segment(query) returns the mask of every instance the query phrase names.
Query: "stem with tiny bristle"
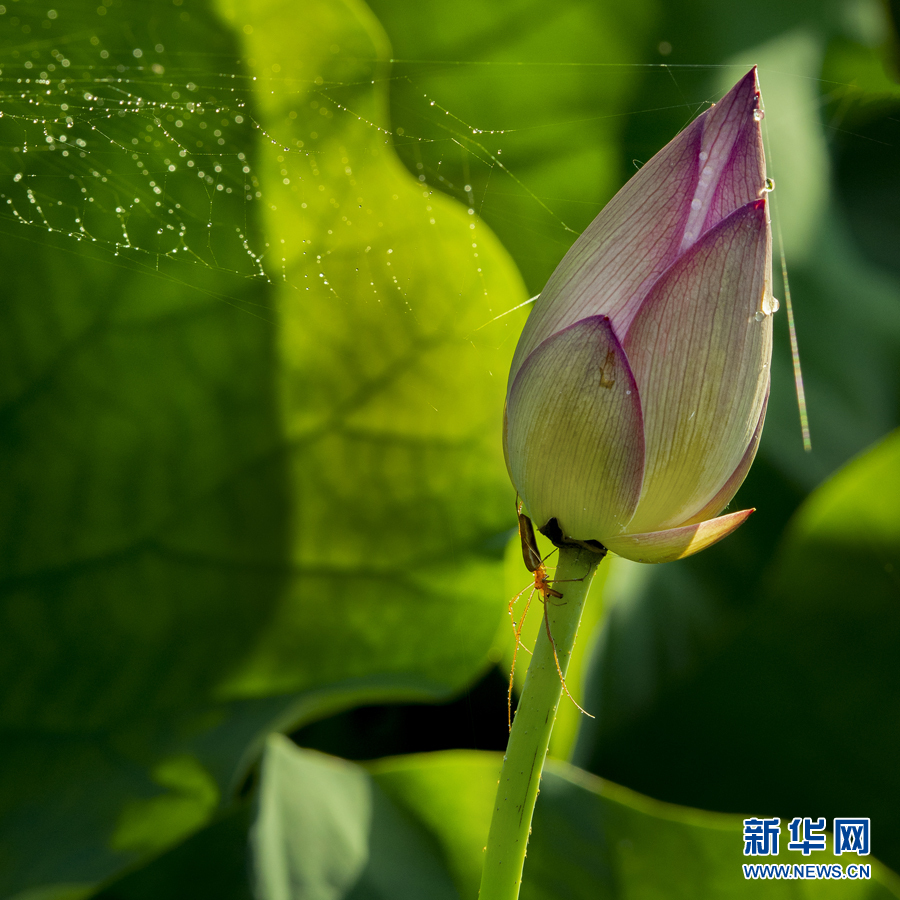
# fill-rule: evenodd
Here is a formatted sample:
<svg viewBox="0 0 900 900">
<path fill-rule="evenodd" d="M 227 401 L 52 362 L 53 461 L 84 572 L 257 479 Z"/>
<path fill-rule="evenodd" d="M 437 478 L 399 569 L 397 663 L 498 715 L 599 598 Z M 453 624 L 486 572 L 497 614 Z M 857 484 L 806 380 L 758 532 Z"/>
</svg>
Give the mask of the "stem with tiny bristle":
<svg viewBox="0 0 900 900">
<path fill-rule="evenodd" d="M 515 716 L 503 765 L 487 845 L 479 898 L 483 900 L 514 900 L 518 897 L 531 822 L 542 770 L 563 686 L 560 675 L 565 676 L 590 583 L 603 555 L 580 546 L 563 546 L 560 551 L 555 583 L 567 581 L 563 599 L 544 604 L 549 628 L 542 628 L 539 632 Z"/>
</svg>

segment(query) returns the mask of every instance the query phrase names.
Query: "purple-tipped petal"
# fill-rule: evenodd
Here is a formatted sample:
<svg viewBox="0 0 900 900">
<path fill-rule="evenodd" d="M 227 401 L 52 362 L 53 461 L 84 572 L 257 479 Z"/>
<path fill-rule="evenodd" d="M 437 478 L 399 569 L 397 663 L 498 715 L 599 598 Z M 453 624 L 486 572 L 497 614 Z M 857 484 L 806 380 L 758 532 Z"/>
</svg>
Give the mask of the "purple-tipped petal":
<svg viewBox="0 0 900 900">
<path fill-rule="evenodd" d="M 602 314 L 611 319 L 615 333 L 621 335 L 649 288 L 678 256 L 697 178 L 697 163 L 703 122 L 698 118 L 650 160 L 626 183 L 575 242 L 553 274 L 536 302 L 523 331 L 512 362 L 511 379 L 534 348 L 550 335 L 585 317 Z"/>
<path fill-rule="evenodd" d="M 585 317 L 600 314 L 610 317 L 615 334 L 622 338 L 653 284 L 700 236 L 738 208 L 758 198 L 765 184 L 764 160 L 758 122 L 753 116 L 760 103 L 755 66 L 722 100 L 701 115 L 652 158 L 620 190 L 573 245 L 542 291 L 523 331 L 511 366 L 511 381 L 527 357 L 545 338 Z"/>
<path fill-rule="evenodd" d="M 537 527 L 542 527 L 552 518 L 556 518 L 564 534 L 573 538 L 601 540 L 621 532 L 632 516 L 640 495 L 644 457 L 641 411 L 637 387 L 624 353 L 605 316 L 586 318 L 546 340 L 526 359 L 509 391 L 503 439 L 511 478 Z"/>
<path fill-rule="evenodd" d="M 618 555 L 633 561 L 647 563 L 669 562 L 692 555 L 710 546 L 730 534 L 745 521 L 754 510 L 748 509 L 698 523 L 661 531 L 639 534 L 618 535 L 606 544 L 607 548 Z"/>
<path fill-rule="evenodd" d="M 704 235 L 654 286 L 623 342 L 641 395 L 645 429 L 646 464 L 641 499 L 628 533 L 663 530 L 682 524 L 703 509 L 740 464 L 759 422 L 768 384 L 766 368 L 771 352 L 771 316 L 755 315 L 769 304 L 770 237 L 765 199 L 741 208 Z"/>
<path fill-rule="evenodd" d="M 755 66 L 724 98 L 705 113 L 698 157 L 698 178 L 681 247 L 685 251 L 702 235 L 737 209 L 759 198 L 765 185 L 765 163 L 759 125 L 755 115 L 761 107 Z"/>
</svg>

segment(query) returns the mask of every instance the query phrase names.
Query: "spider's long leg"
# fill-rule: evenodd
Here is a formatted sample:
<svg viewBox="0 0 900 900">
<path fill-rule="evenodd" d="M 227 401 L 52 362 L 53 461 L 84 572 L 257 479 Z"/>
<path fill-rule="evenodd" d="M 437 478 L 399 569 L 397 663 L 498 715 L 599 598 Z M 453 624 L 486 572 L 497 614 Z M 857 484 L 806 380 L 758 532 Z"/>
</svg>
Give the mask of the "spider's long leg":
<svg viewBox="0 0 900 900">
<path fill-rule="evenodd" d="M 526 590 L 534 586 L 530 584 L 513 596 L 508 606 L 507 612 L 515 628 L 515 619 L 513 613 L 514 605 Z"/>
<path fill-rule="evenodd" d="M 511 707 L 511 701 L 514 683 L 514 675 L 518 650 L 522 645 L 520 636 L 534 593 L 533 589 L 527 601 L 521 618 L 518 623 L 513 622 L 515 637 L 514 654 L 512 662 L 508 690 L 508 727 L 511 732 L 511 722 L 512 718 Z M 527 647 L 523 648 L 527 651 Z"/>
<path fill-rule="evenodd" d="M 566 695 L 576 707 L 579 711 L 590 718 L 596 718 L 586 711 L 575 699 L 571 694 L 568 688 L 560 665 L 554 640 L 551 633 L 547 609 L 545 600 L 544 611 L 544 621 L 548 638 L 552 647 L 555 662 L 562 688 Z"/>
</svg>

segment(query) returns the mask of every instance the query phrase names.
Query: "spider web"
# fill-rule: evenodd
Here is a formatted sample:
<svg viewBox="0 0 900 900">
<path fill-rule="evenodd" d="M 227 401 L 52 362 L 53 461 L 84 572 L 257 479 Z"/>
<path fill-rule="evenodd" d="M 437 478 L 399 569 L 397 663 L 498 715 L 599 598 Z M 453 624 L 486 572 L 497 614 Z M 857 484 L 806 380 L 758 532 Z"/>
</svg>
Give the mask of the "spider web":
<svg viewBox="0 0 900 900">
<path fill-rule="evenodd" d="M 0 217 L 8 223 L 61 236 L 158 270 L 162 258 L 181 259 L 248 277 L 267 277 L 263 261 L 266 248 L 255 242 L 249 226 L 253 205 L 260 201 L 259 181 L 250 165 L 249 152 L 260 130 L 246 110 L 253 88 L 249 77 L 236 71 L 217 74 L 173 66 L 163 44 L 117 52 L 107 50 L 101 37 L 65 34 L 60 42 L 44 40 L 16 45 L 9 33 L 31 26 L 32 34 L 45 23 L 55 26 L 56 11 L 32 6 L 14 10 L 21 16 L 5 11 L 0 84 Z"/>
<path fill-rule="evenodd" d="M 5 230 L 38 241 L 50 237 L 150 271 L 171 272 L 173 263 L 190 264 L 237 277 L 269 281 L 283 277 L 283 256 L 257 225 L 265 203 L 260 166 L 275 166 L 289 154 L 306 160 L 315 174 L 318 154 L 315 129 L 306 141 L 278 139 L 263 128 L 253 108 L 261 87 L 280 88 L 277 72 L 258 76 L 225 35 L 219 20 L 174 0 L 171 7 L 104 0 L 101 6 L 72 1 L 59 11 L 45 4 L 16 0 L 0 7 L 0 221 Z M 514 245 L 522 228 L 536 240 L 512 249 L 535 293 L 569 244 L 623 179 L 615 166 L 580 192 L 565 183 L 559 196 L 543 197 L 528 184 L 546 173 L 531 171 L 536 133 L 556 127 L 554 140 L 565 140 L 565 110 L 540 123 L 513 122 L 513 127 L 471 120 L 432 92 L 429 67 L 397 62 L 389 88 L 398 95 L 395 128 L 389 133 L 376 122 L 364 121 L 393 140 L 398 155 L 423 185 L 423 203 L 435 189 L 464 203 L 470 215 L 484 216 L 506 242 Z M 359 116 L 352 107 L 360 85 L 350 82 L 315 86 L 304 101 L 303 116 Z M 675 84 L 675 120 L 682 124 L 700 108 L 682 101 L 681 88 Z M 622 129 L 609 127 L 600 114 L 607 144 Z M 523 75 L 498 65 L 500 81 Z M 595 152 L 597 172 L 605 162 L 603 150 Z M 544 66 L 526 76 L 546 80 Z M 478 266 L 478 244 L 473 242 L 473 263 Z M 84 30 L 94 16 L 97 28 Z"/>
</svg>

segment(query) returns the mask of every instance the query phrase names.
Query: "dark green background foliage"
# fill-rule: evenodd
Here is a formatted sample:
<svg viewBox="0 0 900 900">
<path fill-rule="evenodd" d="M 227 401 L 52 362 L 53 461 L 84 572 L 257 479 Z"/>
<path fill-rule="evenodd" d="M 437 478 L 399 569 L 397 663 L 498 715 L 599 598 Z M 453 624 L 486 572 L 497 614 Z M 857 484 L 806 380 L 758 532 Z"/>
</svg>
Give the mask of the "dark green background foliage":
<svg viewBox="0 0 900 900">
<path fill-rule="evenodd" d="M 800 446 L 785 312 L 777 317 L 771 405 L 759 457 L 735 504 L 759 510 L 732 538 L 694 559 L 655 568 L 609 561 L 593 592 L 570 681 L 596 720 L 563 706 L 536 814 L 523 891 L 526 898 L 801 896 L 792 883 L 749 884 L 740 876 L 742 816 L 871 816 L 874 856 L 900 869 L 900 716 L 900 155 L 900 52 L 890 4 L 844 0 L 827 3 L 600 2 L 333 0 L 66 0 L 57 4 L 9 0 L 0 8 L 0 472 L 0 897 L 18 898 L 335 898 L 474 897 L 505 729 L 505 680 L 512 648 L 505 605 L 528 579 L 509 544 L 516 518 L 499 442 L 505 377 L 525 309 L 574 239 L 631 173 L 754 63 L 759 63 L 776 226 L 784 236 L 815 449 Z M 898 879 L 878 862 L 871 883 L 807 883 L 803 897 L 898 897 Z"/>
</svg>

